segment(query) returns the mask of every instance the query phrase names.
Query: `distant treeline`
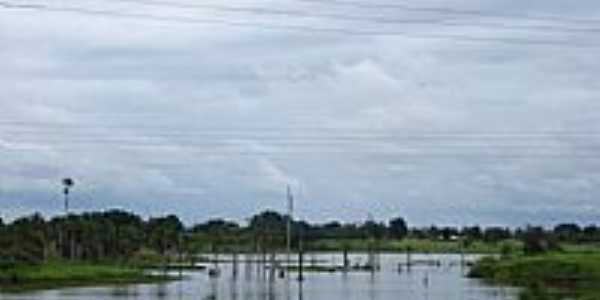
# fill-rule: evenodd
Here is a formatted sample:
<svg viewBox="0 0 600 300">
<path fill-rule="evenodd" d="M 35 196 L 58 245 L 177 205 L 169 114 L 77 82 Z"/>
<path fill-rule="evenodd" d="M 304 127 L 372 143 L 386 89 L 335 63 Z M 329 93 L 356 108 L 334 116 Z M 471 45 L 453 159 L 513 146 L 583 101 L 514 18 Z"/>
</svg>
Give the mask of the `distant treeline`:
<svg viewBox="0 0 600 300">
<path fill-rule="evenodd" d="M 252 217 L 246 226 L 219 218 L 187 227 L 174 215 L 145 219 L 135 214 L 118 210 L 110 211 L 75 214 L 47 219 L 38 214 L 17 219 L 7 224 L 0 219 L 0 264 L 37 263 L 53 259 L 64 259 L 94 261 L 124 261 L 150 255 L 164 257 L 184 253 L 203 251 L 258 251 L 284 249 L 288 217 L 273 211 L 266 211 Z M 309 249 L 312 242 L 323 240 L 352 240 L 363 239 L 372 241 L 389 240 L 400 240 L 405 238 L 460 242 L 466 245 L 473 241 L 493 243 L 514 239 L 523 240 L 533 251 L 558 242 L 584 243 L 600 242 L 600 228 L 593 225 L 582 227 L 576 224 L 561 224 L 551 230 L 535 227 L 512 229 L 501 227 L 445 227 L 409 228 L 403 218 L 399 217 L 385 222 L 368 221 L 363 223 L 348 223 L 332 222 L 321 224 L 313 224 L 303 221 L 292 221 L 293 245 L 295 248 L 301 238 L 304 246 Z"/>
</svg>

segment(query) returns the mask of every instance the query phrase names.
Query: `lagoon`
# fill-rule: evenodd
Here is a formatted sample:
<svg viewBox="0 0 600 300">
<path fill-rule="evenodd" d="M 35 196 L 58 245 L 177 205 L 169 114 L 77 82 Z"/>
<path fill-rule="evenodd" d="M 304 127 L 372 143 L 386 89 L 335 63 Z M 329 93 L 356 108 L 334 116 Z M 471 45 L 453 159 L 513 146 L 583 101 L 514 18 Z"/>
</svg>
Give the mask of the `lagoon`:
<svg viewBox="0 0 600 300">
<path fill-rule="evenodd" d="M 488 285 L 478 280 L 464 277 L 469 268 L 461 266 L 461 260 L 471 261 L 477 259 L 476 255 L 463 256 L 452 254 L 415 254 L 411 257 L 413 261 L 439 261 L 440 265 L 428 264 L 417 264 L 408 269 L 404 266 L 400 272 L 397 266 L 406 262 L 406 254 L 380 254 L 381 271 L 375 273 L 367 272 L 305 273 L 303 282 L 297 281 L 297 273 L 290 273 L 284 278 L 280 278 L 261 268 L 259 264 L 240 262 L 236 277 L 230 263 L 219 263 L 220 277 L 211 277 L 204 271 L 183 271 L 184 278 L 178 281 L 149 284 L 103 287 L 69 288 L 18 294 L 10 294 L 0 295 L 0 300 L 66 300 L 71 299 L 86 300 L 148 299 L 153 300 L 185 300 L 189 299 L 206 300 L 395 300 L 399 299 L 424 300 L 518 300 L 518 289 Z M 306 265 L 342 265 L 342 254 L 319 253 L 305 255 Z M 353 263 L 364 263 L 367 258 L 366 254 L 351 254 L 349 258 Z M 232 257 L 220 255 L 220 259 L 227 260 Z M 240 260 L 244 261 L 244 256 L 240 256 Z"/>
</svg>

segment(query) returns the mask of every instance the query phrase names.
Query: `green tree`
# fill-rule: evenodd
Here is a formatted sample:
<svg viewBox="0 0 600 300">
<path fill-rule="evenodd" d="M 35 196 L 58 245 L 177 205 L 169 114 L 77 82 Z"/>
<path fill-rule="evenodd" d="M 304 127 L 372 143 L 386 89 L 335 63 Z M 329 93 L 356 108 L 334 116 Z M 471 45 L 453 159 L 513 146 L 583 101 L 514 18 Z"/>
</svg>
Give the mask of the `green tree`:
<svg viewBox="0 0 600 300">
<path fill-rule="evenodd" d="M 523 234 L 523 242 L 524 252 L 527 254 L 532 255 L 544 253 L 553 250 L 558 250 L 559 246 L 545 231 L 542 227 L 529 227 L 529 225 Z"/>
<path fill-rule="evenodd" d="M 397 217 L 389 221 L 389 230 L 391 237 L 398 239 L 401 239 L 405 238 L 408 232 L 408 227 L 405 220 L 401 217 Z"/>
<path fill-rule="evenodd" d="M 553 231 L 555 236 L 561 241 L 575 242 L 579 240 L 582 230 L 580 226 L 576 224 L 570 223 L 568 224 L 560 224 L 555 227 Z"/>
<path fill-rule="evenodd" d="M 17 219 L 11 225 L 4 233 L 7 235 L 7 246 L 5 253 L 10 260 L 18 262 L 33 263 L 40 263 L 44 261 L 46 256 L 47 235 L 45 229 L 45 220 L 38 214 L 34 214 L 34 215 Z"/>
<path fill-rule="evenodd" d="M 175 215 L 170 215 L 166 217 L 153 218 L 148 221 L 148 238 L 150 246 L 162 255 L 166 254 L 169 251 L 179 250 L 180 246 L 180 238 L 184 228 L 182 223 Z"/>
</svg>

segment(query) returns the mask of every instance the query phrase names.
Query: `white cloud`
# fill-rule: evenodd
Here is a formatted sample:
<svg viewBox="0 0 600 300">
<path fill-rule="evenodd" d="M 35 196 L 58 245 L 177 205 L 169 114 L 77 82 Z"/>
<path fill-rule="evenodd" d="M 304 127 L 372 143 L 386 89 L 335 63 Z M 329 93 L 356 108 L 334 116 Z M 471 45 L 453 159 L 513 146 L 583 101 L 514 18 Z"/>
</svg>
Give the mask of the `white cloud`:
<svg viewBox="0 0 600 300">
<path fill-rule="evenodd" d="M 146 214 L 179 213 L 192 223 L 214 215 L 242 218 L 262 208 L 281 208 L 286 183 L 306 192 L 298 208 L 306 218 L 364 220 L 366 209 L 381 219 L 403 214 L 414 222 L 483 223 L 525 223 L 539 212 L 556 218 L 579 216 L 587 221 L 592 214 L 582 214 L 579 207 L 591 207 L 600 186 L 592 178 L 599 177 L 600 165 L 593 156 L 598 144 L 597 79 L 600 66 L 594 51 L 567 46 L 542 46 L 411 38 L 403 36 L 362 36 L 308 33 L 209 25 L 171 24 L 153 21 L 110 18 L 63 13 L 4 10 L 0 25 L 0 135 L 1 201 L 11 207 L 3 212 L 7 217 L 35 211 L 57 212 L 45 199 L 54 195 L 57 178 L 73 176 L 81 181 L 82 207 L 123 206 Z M 499 14 L 559 14 L 565 18 L 597 18 L 599 7 L 593 3 L 578 6 L 544 1 L 530 1 L 526 3 L 465 1 L 457 9 L 485 10 Z M 572 39 L 576 42 L 598 43 L 598 35 L 487 28 L 435 25 L 410 25 L 412 34 L 448 34 L 489 38 Z M 318 27 L 352 26 L 354 30 L 396 30 L 403 26 L 362 24 L 337 20 L 285 18 L 287 23 Z M 509 24 L 578 27 L 588 26 L 556 21 L 523 20 Z M 335 12 L 332 7 L 276 2 L 278 7 Z M 239 19 L 242 15 L 199 10 L 194 17 Z M 228 2 L 228 6 L 273 6 L 274 1 L 258 1 Z M 190 14 L 179 10 L 145 7 L 145 11 L 157 14 Z M 410 6 L 449 6 L 445 1 L 414 1 Z M 505 21 L 464 16 L 456 21 L 473 23 Z M 442 17 L 433 13 L 404 13 L 402 18 Z M 247 21 L 284 22 L 277 18 L 252 15 Z M 371 10 L 371 14 L 394 17 L 395 11 Z M 340 14 L 367 14 L 365 10 L 346 8 Z M 98 2 L 80 2 L 76 5 L 104 5 Z M 131 9 L 135 4 L 121 4 Z"/>
</svg>

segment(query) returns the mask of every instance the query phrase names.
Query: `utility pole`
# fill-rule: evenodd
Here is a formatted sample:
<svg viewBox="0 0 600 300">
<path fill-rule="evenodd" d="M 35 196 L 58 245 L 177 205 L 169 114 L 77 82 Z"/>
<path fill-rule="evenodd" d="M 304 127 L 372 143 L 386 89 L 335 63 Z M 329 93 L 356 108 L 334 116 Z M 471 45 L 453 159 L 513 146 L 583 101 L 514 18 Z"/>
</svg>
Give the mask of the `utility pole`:
<svg viewBox="0 0 600 300">
<path fill-rule="evenodd" d="M 300 282 L 304 281 L 304 276 L 303 271 L 304 265 L 303 267 L 304 259 L 304 251 L 303 247 L 302 234 L 300 234 L 299 242 L 298 257 L 298 276 L 297 280 Z"/>
<path fill-rule="evenodd" d="M 287 224 L 286 228 L 287 234 L 286 240 L 287 246 L 286 253 L 287 255 L 286 260 L 287 258 L 286 264 L 289 264 L 291 259 L 291 238 L 292 232 L 293 210 L 293 201 L 294 201 L 290 186 L 288 184 L 287 186 L 287 197 L 288 213 Z"/>
</svg>

